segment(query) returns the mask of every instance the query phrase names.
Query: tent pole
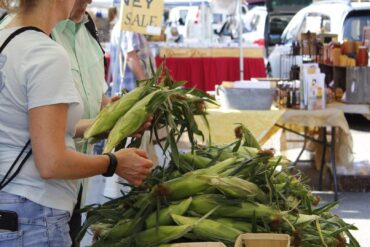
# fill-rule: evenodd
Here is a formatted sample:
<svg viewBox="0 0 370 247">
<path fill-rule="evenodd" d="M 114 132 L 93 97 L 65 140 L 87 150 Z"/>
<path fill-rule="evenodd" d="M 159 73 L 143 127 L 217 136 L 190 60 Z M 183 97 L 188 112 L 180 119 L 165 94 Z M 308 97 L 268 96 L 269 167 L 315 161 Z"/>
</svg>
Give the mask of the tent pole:
<svg viewBox="0 0 370 247">
<path fill-rule="evenodd" d="M 243 27 L 242 16 L 242 7 L 241 0 L 237 0 L 237 4 L 238 18 L 239 26 L 238 30 L 239 34 L 239 38 L 240 58 L 240 81 L 244 81 L 244 56 L 242 40 Z"/>
</svg>

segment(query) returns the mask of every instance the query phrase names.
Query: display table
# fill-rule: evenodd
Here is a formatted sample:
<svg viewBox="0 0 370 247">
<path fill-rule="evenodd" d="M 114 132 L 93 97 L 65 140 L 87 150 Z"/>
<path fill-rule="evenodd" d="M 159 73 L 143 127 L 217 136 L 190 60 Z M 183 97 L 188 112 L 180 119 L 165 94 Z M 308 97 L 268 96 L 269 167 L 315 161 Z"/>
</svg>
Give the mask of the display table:
<svg viewBox="0 0 370 247">
<path fill-rule="evenodd" d="M 185 87 L 195 87 L 207 91 L 215 90 L 215 85 L 220 84 L 224 81 L 233 81 L 240 80 L 239 61 L 239 48 L 161 48 L 160 55 L 156 57 L 156 62 L 157 68 L 165 60 L 171 75 L 177 81 L 188 81 Z M 265 67 L 262 48 L 244 48 L 244 79 L 247 80 L 253 77 L 266 77 Z"/>
<path fill-rule="evenodd" d="M 252 133 L 262 145 L 272 134 L 271 130 L 287 110 L 256 111 L 248 111 L 213 109 L 207 109 L 208 114 L 207 117 L 210 126 L 211 138 L 211 142 L 214 144 L 227 144 L 235 141 L 234 129 L 236 128 L 238 123 L 245 125 Z M 196 116 L 197 123 L 207 139 L 209 135 L 209 132 L 204 122 L 200 117 Z"/>
<path fill-rule="evenodd" d="M 339 102 L 334 102 L 336 103 L 329 104 L 328 107 L 330 108 L 334 108 L 342 110 L 345 113 L 354 114 L 358 114 L 362 115 L 368 119 L 369 121 L 370 119 L 370 105 L 368 104 L 347 104 Z"/>
<path fill-rule="evenodd" d="M 338 139 L 336 145 L 337 154 L 336 159 L 339 165 L 351 166 L 352 157 L 352 138 L 350 134 L 349 127 L 345 117 L 343 111 L 329 105 L 327 109 L 313 111 L 288 109 L 284 110 L 256 111 L 242 110 L 244 111 L 234 110 L 208 109 L 208 119 L 210 126 L 212 144 L 223 144 L 232 142 L 236 139 L 232 134 L 237 123 L 241 123 L 248 127 L 261 144 L 265 143 L 271 136 L 279 130 L 276 124 L 286 126 L 290 128 L 294 128 L 294 126 L 307 127 L 335 127 L 339 129 L 338 134 Z M 203 122 L 199 118 L 198 122 L 203 133 L 204 131 L 206 138 L 209 134 Z"/>
</svg>

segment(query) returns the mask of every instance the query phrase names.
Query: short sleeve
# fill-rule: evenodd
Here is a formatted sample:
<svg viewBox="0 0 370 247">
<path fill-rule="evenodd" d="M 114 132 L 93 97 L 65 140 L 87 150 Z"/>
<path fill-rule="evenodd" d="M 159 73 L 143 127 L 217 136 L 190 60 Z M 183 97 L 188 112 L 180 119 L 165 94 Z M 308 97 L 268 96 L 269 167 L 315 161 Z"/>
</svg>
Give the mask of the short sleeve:
<svg viewBox="0 0 370 247">
<path fill-rule="evenodd" d="M 50 42 L 46 42 L 41 44 L 36 48 L 29 51 L 25 56 L 22 66 L 25 84 L 27 90 L 28 108 L 29 109 L 41 106 L 62 103 L 77 103 L 81 102 L 74 84 L 71 72 L 71 67 L 66 52 L 57 44 L 50 40 Z"/>
<path fill-rule="evenodd" d="M 132 38 L 132 46 L 133 50 L 139 51 L 141 48 L 140 34 L 136 33 L 133 33 Z"/>
<path fill-rule="evenodd" d="M 125 38 L 125 47 L 122 47 L 122 50 L 128 53 L 134 51 L 139 51 L 140 49 L 140 42 L 136 33 L 132 32 L 123 32 L 123 34 Z"/>
</svg>

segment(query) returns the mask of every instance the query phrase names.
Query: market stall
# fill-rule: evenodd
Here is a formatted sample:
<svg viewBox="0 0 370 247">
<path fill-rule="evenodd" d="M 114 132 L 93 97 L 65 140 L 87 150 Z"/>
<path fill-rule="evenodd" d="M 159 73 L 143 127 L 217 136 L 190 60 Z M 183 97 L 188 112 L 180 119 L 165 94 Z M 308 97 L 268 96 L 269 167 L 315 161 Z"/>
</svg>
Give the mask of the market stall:
<svg viewBox="0 0 370 247">
<path fill-rule="evenodd" d="M 264 150 L 260 147 L 278 128 L 293 129 L 304 127 L 314 127 L 324 131 L 330 129 L 331 142 L 320 142 L 323 152 L 329 147 L 332 155 L 330 162 L 333 173 L 335 195 L 337 200 L 336 165 L 348 165 L 351 158 L 352 141 L 348 126 L 342 110 L 326 103 L 322 96 L 322 87 L 309 91 L 314 94 L 320 91 L 320 97 L 312 98 L 313 104 L 303 102 L 302 109 L 257 110 L 209 109 L 205 112 L 205 101 L 215 106 L 213 99 L 202 91 L 213 91 L 216 85 L 226 81 L 234 82 L 243 78 L 248 80 L 254 77 L 266 77 L 262 48 L 252 47 L 240 47 L 222 44 L 208 47 L 189 45 L 160 45 L 156 63 L 157 67 L 163 64 L 165 70 L 145 82 L 145 87 L 140 86 L 134 90 L 144 90 L 129 104 L 125 104 L 127 112 L 118 114 L 120 107 L 108 110 L 97 120 L 104 121 L 110 114 L 116 116 L 116 121 L 111 121 L 111 130 L 104 152 L 125 147 L 139 147 L 141 139 L 126 139 L 134 130 L 132 126 L 124 127 L 129 116 L 137 126 L 149 116 L 154 116 L 150 135 L 161 148 L 166 164 L 159 164 L 142 186 L 122 191 L 122 196 L 105 204 L 87 207 L 88 218 L 81 232 L 82 236 L 89 227 L 94 233 L 94 246 L 163 246 L 186 246 L 191 242 L 220 241 L 209 246 L 236 246 L 244 232 L 251 232 L 252 238 L 264 232 L 266 242 L 273 232 L 286 240 L 284 247 L 291 243 L 295 246 L 359 246 L 349 231 L 355 228 L 330 212 L 335 203 L 318 207 L 318 199 L 310 190 L 301 177 L 293 175 L 287 167 L 290 163 L 286 158 L 276 155 L 270 150 Z M 179 141 L 184 134 L 188 138 L 191 152 L 180 150 Z M 286 95 L 292 95 L 298 92 L 294 86 Z M 301 102 L 297 101 L 285 107 L 299 106 Z M 99 133 L 90 133 L 84 137 L 90 139 Z M 205 141 L 200 145 L 195 141 L 205 137 Z M 322 157 L 321 174 L 326 160 Z M 255 100 L 243 96 L 240 100 Z M 165 130 L 165 135 L 159 136 L 160 130 Z M 241 58 L 245 68 L 240 70 Z M 204 246 L 204 242 L 197 245 Z"/>
</svg>

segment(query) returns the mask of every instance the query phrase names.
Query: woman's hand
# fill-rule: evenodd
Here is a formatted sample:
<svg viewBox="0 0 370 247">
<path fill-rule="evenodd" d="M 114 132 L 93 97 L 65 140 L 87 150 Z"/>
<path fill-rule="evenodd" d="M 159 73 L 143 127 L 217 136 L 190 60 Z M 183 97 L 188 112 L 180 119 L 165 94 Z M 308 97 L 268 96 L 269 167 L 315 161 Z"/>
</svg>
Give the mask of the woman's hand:
<svg viewBox="0 0 370 247">
<path fill-rule="evenodd" d="M 120 99 L 122 97 L 118 95 L 116 95 L 110 98 L 110 100 L 109 104 L 110 104 Z"/>
<path fill-rule="evenodd" d="M 142 132 L 143 132 L 150 127 L 151 123 L 153 119 L 153 118 L 151 115 L 136 132 L 137 133 L 135 133 L 129 136 L 132 137 L 137 138 L 141 138 L 142 136 Z"/>
<path fill-rule="evenodd" d="M 140 186 L 147 177 L 151 172 L 153 164 L 152 160 L 149 160 L 147 155 L 145 151 L 141 149 L 131 148 L 124 148 L 114 153 L 117 158 L 118 163 L 116 170 L 116 174 L 125 179 L 131 184 L 135 186 Z"/>
</svg>

